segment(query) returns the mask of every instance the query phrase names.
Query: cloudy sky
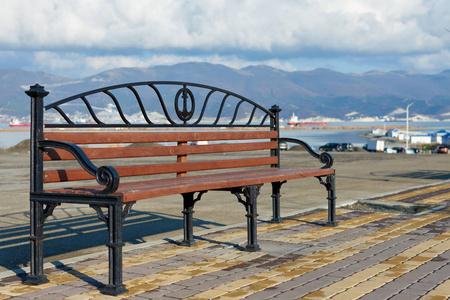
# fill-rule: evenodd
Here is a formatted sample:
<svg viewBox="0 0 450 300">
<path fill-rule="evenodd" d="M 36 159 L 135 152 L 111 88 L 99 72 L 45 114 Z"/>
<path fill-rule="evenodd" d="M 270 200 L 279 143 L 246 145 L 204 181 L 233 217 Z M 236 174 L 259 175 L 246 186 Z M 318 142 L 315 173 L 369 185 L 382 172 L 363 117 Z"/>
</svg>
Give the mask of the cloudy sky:
<svg viewBox="0 0 450 300">
<path fill-rule="evenodd" d="M 430 73 L 437 73 L 450 68 L 450 3 L 446 0 L 159 0 L 0 0 L 2 15 L 0 37 L 0 68 L 18 68 L 80 78 L 118 67 L 149 67 L 157 65 L 169 65 L 189 61 L 218 63 L 237 68 L 253 65 L 264 64 L 289 71 L 327 68 L 342 72 L 354 72 L 361 73 L 376 69 L 385 71 L 402 70 Z"/>
</svg>

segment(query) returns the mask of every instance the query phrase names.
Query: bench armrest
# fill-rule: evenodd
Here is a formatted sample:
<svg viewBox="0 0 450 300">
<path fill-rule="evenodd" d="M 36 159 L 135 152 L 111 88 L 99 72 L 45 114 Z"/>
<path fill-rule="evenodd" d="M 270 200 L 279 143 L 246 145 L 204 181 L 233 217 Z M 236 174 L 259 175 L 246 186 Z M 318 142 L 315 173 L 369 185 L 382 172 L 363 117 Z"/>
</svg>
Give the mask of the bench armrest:
<svg viewBox="0 0 450 300">
<path fill-rule="evenodd" d="M 99 167 L 95 166 L 92 162 L 86 155 L 81 148 L 74 144 L 67 142 L 45 140 L 38 143 L 39 148 L 43 149 L 46 148 L 57 148 L 65 150 L 71 153 L 76 159 L 83 168 L 90 174 L 96 178 L 97 182 L 101 185 L 106 185 L 106 188 L 99 193 L 103 194 L 110 194 L 114 193 L 117 189 L 119 185 L 120 178 L 118 172 L 111 166 L 105 166 Z"/>
<path fill-rule="evenodd" d="M 332 167 L 334 159 L 333 158 L 329 153 L 325 152 L 324 152 L 320 154 L 316 153 L 306 142 L 296 139 L 290 138 L 279 138 L 278 141 L 281 142 L 285 142 L 298 144 L 302 146 L 310 155 L 318 159 L 321 163 L 326 164 L 320 168 L 324 169 L 327 169 Z"/>
</svg>

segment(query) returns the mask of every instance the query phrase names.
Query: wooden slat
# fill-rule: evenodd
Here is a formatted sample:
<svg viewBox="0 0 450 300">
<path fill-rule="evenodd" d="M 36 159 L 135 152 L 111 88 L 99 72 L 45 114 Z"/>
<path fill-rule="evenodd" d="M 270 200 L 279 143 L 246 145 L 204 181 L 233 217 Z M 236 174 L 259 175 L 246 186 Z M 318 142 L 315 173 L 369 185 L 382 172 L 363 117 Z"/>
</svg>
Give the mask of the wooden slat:
<svg viewBox="0 0 450 300">
<path fill-rule="evenodd" d="M 258 184 L 303 178 L 329 175 L 334 173 L 334 169 L 288 169 L 266 168 L 256 170 L 229 172 L 218 174 L 193 176 L 145 181 L 125 183 L 122 183 L 115 194 L 122 196 L 122 203 L 130 202 L 150 198 L 178 194 L 207 190 L 222 189 Z M 60 189 L 46 190 L 45 192 L 59 193 L 92 194 L 97 193 L 104 188 L 100 186 L 85 186 L 72 189 Z"/>
<path fill-rule="evenodd" d="M 241 131 L 225 130 L 224 131 L 176 132 L 48 132 L 44 133 L 44 139 L 71 142 L 77 144 L 102 144 L 133 143 L 164 142 L 193 141 L 206 141 L 229 140 L 269 139 L 278 137 L 276 131 L 255 131 L 245 130 Z"/>
<path fill-rule="evenodd" d="M 183 154 L 179 154 L 181 155 L 177 155 L 177 163 L 186 163 L 187 161 L 187 155 Z M 177 172 L 177 177 L 183 177 L 187 176 L 187 172 L 185 171 L 181 171 L 183 172 Z M 187 146 L 187 142 L 183 141 L 184 142 L 178 142 L 178 147 L 185 147 Z"/>
<path fill-rule="evenodd" d="M 137 176 L 161 174 L 176 173 L 210 170 L 221 169 L 247 167 L 262 166 L 276 164 L 278 160 L 277 157 L 257 157 L 259 158 L 236 159 L 225 160 L 205 161 L 195 162 L 173 163 L 148 165 L 122 166 L 115 167 L 121 177 Z M 69 169 L 65 170 L 50 170 L 44 171 L 44 183 L 71 181 L 94 179 L 94 177 L 82 169 Z"/>
<path fill-rule="evenodd" d="M 166 146 L 144 147 L 121 147 L 99 148 L 83 148 L 83 150 L 90 159 L 101 159 L 124 158 L 142 157 L 163 156 L 184 155 L 201 154 L 220 153 L 261 150 L 276 149 L 277 147 L 277 142 L 255 142 L 251 143 L 235 143 L 217 144 L 188 146 Z M 44 156 L 44 160 L 73 160 L 75 159 L 72 154 L 64 150 L 58 149 L 46 149 Z"/>
</svg>

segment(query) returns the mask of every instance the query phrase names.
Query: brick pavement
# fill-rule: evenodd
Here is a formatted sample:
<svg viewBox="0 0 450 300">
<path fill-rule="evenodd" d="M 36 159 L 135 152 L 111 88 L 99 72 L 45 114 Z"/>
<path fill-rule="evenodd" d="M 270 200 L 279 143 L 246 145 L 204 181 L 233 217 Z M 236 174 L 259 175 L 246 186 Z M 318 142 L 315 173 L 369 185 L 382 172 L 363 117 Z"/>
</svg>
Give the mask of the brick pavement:
<svg viewBox="0 0 450 300">
<path fill-rule="evenodd" d="M 262 221 L 258 224 L 258 241 L 263 251 L 250 253 L 241 251 L 239 245 L 246 242 L 246 227 L 237 226 L 197 236 L 198 245 L 194 247 L 180 247 L 175 242 L 163 241 L 143 248 L 124 250 L 124 281 L 129 292 L 118 297 L 100 295 L 99 290 L 107 280 L 108 265 L 106 253 L 70 263 L 58 265 L 44 270 L 50 282 L 37 286 L 22 285 L 23 275 L 0 278 L 0 299 L 158 299 L 397 299 L 450 299 L 450 208 L 450 184 L 446 182 L 437 185 L 416 188 L 375 198 L 376 201 L 415 203 L 441 205 L 445 208 L 413 215 L 394 212 L 365 211 L 337 209 L 339 227 L 322 227 L 328 213 L 322 209 L 316 209 L 291 216 L 281 224 L 272 224 Z"/>
</svg>

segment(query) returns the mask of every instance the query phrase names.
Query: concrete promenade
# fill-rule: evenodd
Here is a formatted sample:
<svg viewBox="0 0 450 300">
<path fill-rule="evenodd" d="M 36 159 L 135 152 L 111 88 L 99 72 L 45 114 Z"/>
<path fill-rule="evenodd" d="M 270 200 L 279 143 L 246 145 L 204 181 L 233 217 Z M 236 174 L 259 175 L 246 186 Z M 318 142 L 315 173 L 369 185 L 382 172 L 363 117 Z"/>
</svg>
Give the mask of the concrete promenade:
<svg viewBox="0 0 450 300">
<path fill-rule="evenodd" d="M 281 224 L 272 224 L 262 219 L 258 225 L 258 241 L 263 251 L 252 253 L 241 251 L 246 239 L 246 229 L 244 224 L 216 228 L 196 236 L 198 245 L 192 248 L 177 246 L 178 240 L 162 240 L 124 248 L 124 280 L 129 292 L 118 297 L 104 296 L 98 291 L 107 281 L 107 257 L 106 250 L 102 253 L 46 264 L 45 273 L 51 282 L 38 286 L 29 286 L 21 283 L 25 275 L 3 272 L 0 281 L 0 299 L 218 299 L 449 299 L 450 292 L 450 180 L 442 183 L 413 188 L 373 198 L 378 203 L 393 203 L 428 204 L 436 208 L 415 214 L 405 213 L 403 208 L 390 210 L 357 210 L 346 208 L 337 209 L 339 227 L 323 227 L 327 214 L 326 209 L 318 208 L 292 214 Z"/>
</svg>

